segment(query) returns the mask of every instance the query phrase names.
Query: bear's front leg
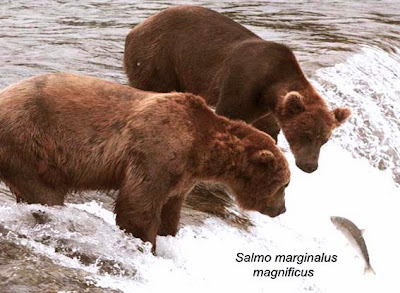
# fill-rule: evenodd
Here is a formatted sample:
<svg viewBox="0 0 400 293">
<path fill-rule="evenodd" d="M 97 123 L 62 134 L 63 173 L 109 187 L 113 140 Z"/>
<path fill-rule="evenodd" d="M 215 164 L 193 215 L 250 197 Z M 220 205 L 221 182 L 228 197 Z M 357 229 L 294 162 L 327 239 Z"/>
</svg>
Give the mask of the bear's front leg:
<svg viewBox="0 0 400 293">
<path fill-rule="evenodd" d="M 171 197 L 163 207 L 161 214 L 161 220 L 160 225 L 158 231 L 158 235 L 163 236 L 171 235 L 175 236 L 178 231 L 180 217 L 182 205 L 184 200 L 185 196 L 181 194 Z"/>
<path fill-rule="evenodd" d="M 156 247 L 156 237 L 160 222 L 162 204 L 166 202 L 159 199 L 159 190 L 153 190 L 150 188 L 135 188 L 123 187 L 120 191 L 115 204 L 116 224 L 122 229 L 145 242 L 149 241 L 152 245 L 152 252 L 155 253 Z"/>
</svg>

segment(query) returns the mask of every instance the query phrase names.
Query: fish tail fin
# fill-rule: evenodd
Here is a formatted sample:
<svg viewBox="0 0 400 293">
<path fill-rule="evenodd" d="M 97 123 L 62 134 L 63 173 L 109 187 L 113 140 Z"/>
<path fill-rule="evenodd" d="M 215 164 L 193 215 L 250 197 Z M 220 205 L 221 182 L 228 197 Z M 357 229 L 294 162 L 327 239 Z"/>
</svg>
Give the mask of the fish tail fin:
<svg viewBox="0 0 400 293">
<path fill-rule="evenodd" d="M 375 271 L 373 269 L 369 264 L 368 266 L 366 266 L 364 270 L 364 274 L 371 274 L 376 275 Z"/>
</svg>

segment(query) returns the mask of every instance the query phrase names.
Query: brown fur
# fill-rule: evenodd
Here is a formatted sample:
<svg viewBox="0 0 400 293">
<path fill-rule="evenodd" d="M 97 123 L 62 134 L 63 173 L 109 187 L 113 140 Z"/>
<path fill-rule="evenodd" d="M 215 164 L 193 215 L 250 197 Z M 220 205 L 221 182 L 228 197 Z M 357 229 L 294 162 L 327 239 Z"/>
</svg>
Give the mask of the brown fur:
<svg viewBox="0 0 400 293">
<path fill-rule="evenodd" d="M 348 109 L 339 108 L 332 112 L 304 75 L 292 51 L 282 44 L 265 41 L 241 25 L 214 11 L 205 8 L 193 6 L 176 6 L 162 11 L 139 24 L 130 32 L 126 39 L 124 61 L 124 66 L 131 85 L 140 89 L 163 92 L 176 91 L 190 92 L 203 96 L 209 105 L 216 106 L 216 112 L 232 119 L 240 119 L 253 124 L 259 129 L 268 133 L 276 140 L 281 127 L 289 143 L 297 164 L 303 171 L 312 172 L 317 168 L 320 147 L 331 134 L 332 129 L 345 121 L 351 113 Z M 289 92 L 294 92 L 298 95 L 304 97 L 302 110 L 294 112 L 286 111 L 284 100 Z M 303 127 L 295 127 L 298 122 Z M 306 115 L 298 115 L 302 111 Z"/>
<path fill-rule="evenodd" d="M 251 221 L 245 213 L 243 213 L 243 210 L 237 209 L 229 195 L 229 191 L 220 184 L 208 182 L 197 183 L 196 185 L 187 197 L 184 203 L 184 207 L 192 214 L 196 211 L 217 217 L 229 224 L 240 229 L 246 230 L 253 225 Z"/>
<path fill-rule="evenodd" d="M 91 190 L 120 190 L 115 204 L 116 222 L 122 228 L 145 241 L 150 241 L 155 249 L 156 235 L 176 235 L 183 199 L 198 181 L 220 182 L 228 187 L 235 196 L 240 207 L 261 212 L 273 217 L 285 212 L 284 191 L 290 176 L 286 159 L 270 137 L 242 122 L 235 122 L 214 114 L 200 97 L 181 93 L 160 94 L 141 91 L 125 86 L 91 77 L 71 74 L 48 74 L 23 81 L 0 92 L 0 179 L 6 183 L 17 197 L 28 203 L 63 205 L 65 194 L 72 191 Z"/>
</svg>

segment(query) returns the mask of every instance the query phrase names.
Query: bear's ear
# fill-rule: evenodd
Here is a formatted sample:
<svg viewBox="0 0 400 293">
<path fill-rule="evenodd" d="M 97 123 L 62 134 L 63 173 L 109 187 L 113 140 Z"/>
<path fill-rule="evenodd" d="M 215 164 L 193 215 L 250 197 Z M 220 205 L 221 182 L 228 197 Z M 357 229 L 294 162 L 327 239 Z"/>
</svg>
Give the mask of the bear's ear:
<svg viewBox="0 0 400 293">
<path fill-rule="evenodd" d="M 285 97 L 284 98 L 284 108 L 286 113 L 291 114 L 297 114 L 304 111 L 305 109 L 304 100 L 303 102 L 303 97 L 300 93 L 293 91 L 288 93 L 287 93 Z"/>
<path fill-rule="evenodd" d="M 336 122 L 337 126 L 341 125 L 342 124 L 348 119 L 351 114 L 351 110 L 348 108 L 337 108 L 333 110 L 333 112 Z"/>
<path fill-rule="evenodd" d="M 268 165 L 274 168 L 276 161 L 274 154 L 271 151 L 267 150 L 259 150 L 252 155 L 251 160 L 253 162 L 259 164 Z"/>
</svg>

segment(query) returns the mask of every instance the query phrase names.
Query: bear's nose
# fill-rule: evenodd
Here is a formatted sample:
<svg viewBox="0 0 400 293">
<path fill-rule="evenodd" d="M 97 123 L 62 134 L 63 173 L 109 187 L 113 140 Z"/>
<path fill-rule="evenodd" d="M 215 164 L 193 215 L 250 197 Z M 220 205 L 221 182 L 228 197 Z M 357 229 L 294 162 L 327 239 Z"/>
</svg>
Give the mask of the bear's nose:
<svg viewBox="0 0 400 293">
<path fill-rule="evenodd" d="M 284 206 L 282 207 L 278 207 L 280 208 L 274 207 L 267 207 L 263 210 L 259 212 L 270 217 L 276 217 L 286 212 L 286 207 Z"/>
<path fill-rule="evenodd" d="M 311 173 L 318 169 L 318 164 L 306 163 L 307 164 L 303 164 L 300 168 L 304 171 L 308 173 Z"/>
</svg>

